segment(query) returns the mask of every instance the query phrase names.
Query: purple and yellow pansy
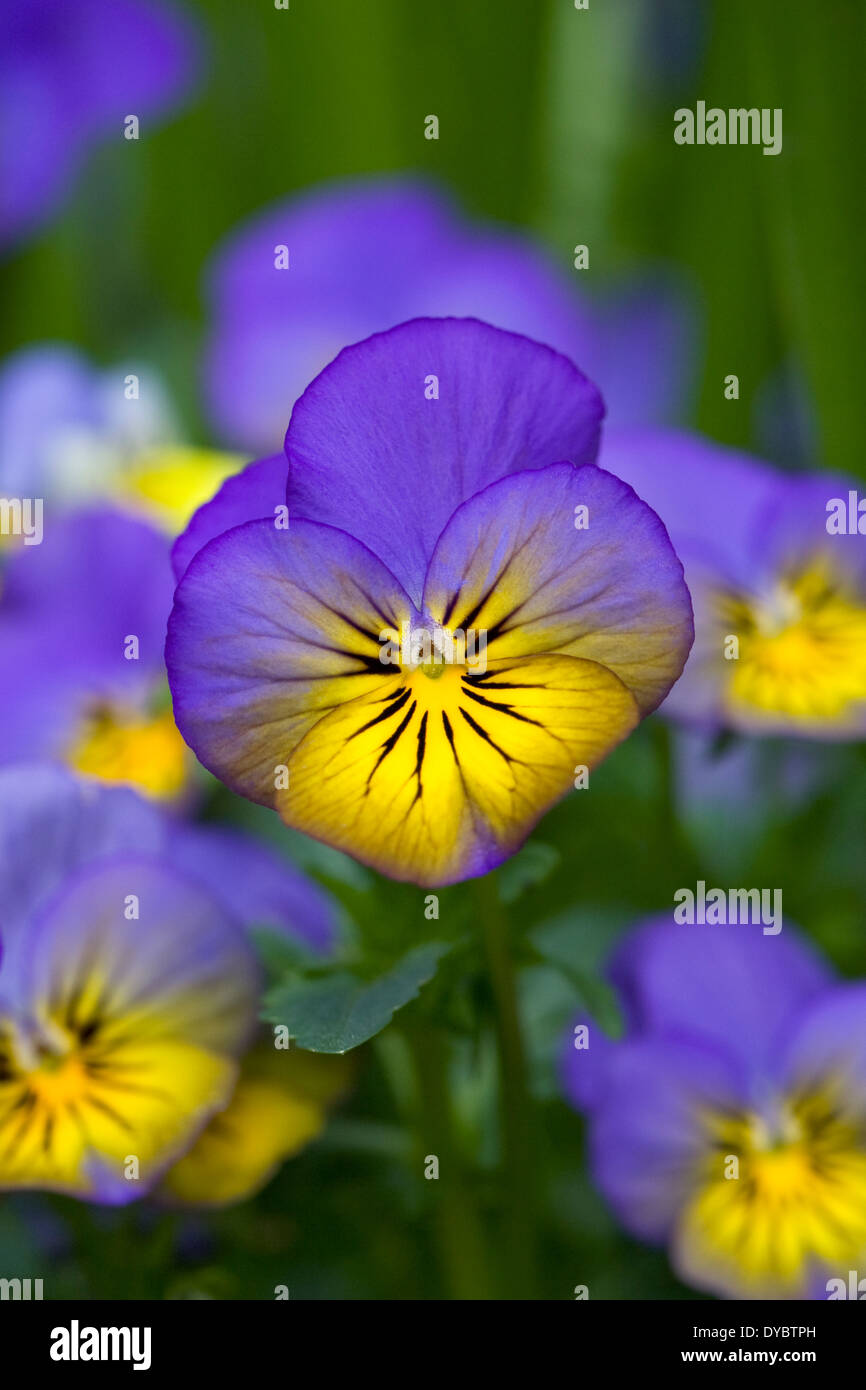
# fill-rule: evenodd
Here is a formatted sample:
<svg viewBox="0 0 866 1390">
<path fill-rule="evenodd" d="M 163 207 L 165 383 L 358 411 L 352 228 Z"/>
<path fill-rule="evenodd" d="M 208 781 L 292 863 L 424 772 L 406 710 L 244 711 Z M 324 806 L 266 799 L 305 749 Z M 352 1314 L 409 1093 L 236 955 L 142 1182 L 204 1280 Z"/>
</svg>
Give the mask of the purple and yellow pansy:
<svg viewBox="0 0 866 1390">
<path fill-rule="evenodd" d="M 752 925 L 683 926 L 666 916 L 653 919 L 626 935 L 609 971 L 625 1013 L 625 1036 L 613 1042 L 593 1022 L 578 1021 L 564 1054 L 563 1079 L 568 1096 L 587 1118 L 591 1167 L 595 1182 L 624 1226 L 640 1239 L 666 1245 L 677 1273 L 689 1284 L 727 1297 L 757 1299 L 808 1298 L 815 1283 L 860 1267 L 866 1254 L 866 985 L 836 980 L 811 946 L 790 928 L 769 937 Z"/>
<path fill-rule="evenodd" d="M 485 873 L 517 849 L 540 816 L 663 699 L 682 669 L 692 638 L 691 608 L 679 561 L 658 518 L 627 485 L 595 465 L 603 406 L 597 390 L 569 361 L 544 346 L 473 320 L 417 320 L 345 350 L 315 381 L 292 412 L 284 462 L 265 460 L 231 481 L 195 518 L 174 549 L 179 581 L 165 652 L 178 727 L 205 766 L 243 795 L 275 808 L 286 823 L 349 852 L 393 877 L 436 885 Z"/>
<path fill-rule="evenodd" d="M 280 1161 L 303 1146 L 323 1126 L 326 1109 L 345 1079 L 327 1068 L 327 1059 L 308 1059 L 307 1068 L 321 1065 L 329 1072 L 318 1089 L 305 1072 L 305 1060 L 256 1042 L 260 976 L 247 928 L 266 925 L 291 935 L 313 952 L 328 949 L 336 922 L 327 895 L 270 852 L 235 833 L 173 823 L 128 790 L 88 786 L 59 769 L 25 765 L 0 772 L 0 913 L 4 927 L 0 971 L 0 1189 L 42 1188 L 108 1204 L 124 1204 L 159 1189 L 189 1203 L 216 1204 L 238 1200 L 263 1183 Z"/>
<path fill-rule="evenodd" d="M 606 462 L 659 512 L 683 561 L 695 609 L 695 643 L 685 671 L 665 704 L 665 711 L 707 730 L 729 728 L 742 733 L 832 739 L 860 738 L 866 730 L 866 549 L 859 523 L 864 518 L 855 481 L 829 474 L 784 474 L 759 461 L 686 433 L 635 429 L 616 433 L 608 442 Z"/>
</svg>

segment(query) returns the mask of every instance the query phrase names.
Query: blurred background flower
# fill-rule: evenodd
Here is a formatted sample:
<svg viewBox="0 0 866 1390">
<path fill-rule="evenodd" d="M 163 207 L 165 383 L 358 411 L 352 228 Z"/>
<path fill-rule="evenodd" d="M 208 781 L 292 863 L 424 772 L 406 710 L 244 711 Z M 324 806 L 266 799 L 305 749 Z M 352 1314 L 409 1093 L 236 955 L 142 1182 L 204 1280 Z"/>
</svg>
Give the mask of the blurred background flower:
<svg viewBox="0 0 866 1390">
<path fill-rule="evenodd" d="M 666 712 L 708 729 L 832 738 L 858 738 L 866 731 L 866 555 L 858 524 L 856 479 L 823 474 L 783 474 L 756 460 L 720 449 L 698 437 L 668 432 L 636 431 L 612 435 L 605 450 L 606 463 L 660 513 L 684 565 L 696 615 L 696 641 L 685 672 L 666 703 Z M 854 495 L 853 529 L 849 529 L 850 496 Z"/>
<path fill-rule="evenodd" d="M 270 208 L 236 231 L 216 253 L 206 281 L 211 326 L 202 367 L 206 406 L 220 436 L 233 446 L 263 455 L 281 448 L 292 404 L 342 347 L 416 317 L 474 317 L 550 345 L 575 361 L 592 380 L 603 382 L 608 416 L 619 424 L 659 422 L 677 413 L 687 393 L 693 326 L 683 288 L 656 278 L 618 289 L 596 303 L 570 283 L 566 273 L 532 240 L 494 223 L 470 223 L 438 186 L 417 179 L 369 180 L 333 184 Z"/>
<path fill-rule="evenodd" d="M 67 773 L 27 764 L 0 772 L 0 870 L 2 874 L 3 957 L 0 980 L 0 1187 L 56 1189 L 101 1202 L 124 1204 L 147 1194 L 164 1175 L 164 1190 L 185 1203 L 224 1204 L 247 1196 L 324 1127 L 327 1106 L 343 1091 L 349 1072 L 340 1059 L 298 1056 L 276 1048 L 273 1036 L 254 1042 L 259 975 L 248 930 L 267 928 L 295 949 L 320 955 L 333 945 L 337 913 L 326 894 L 276 855 L 233 831 L 172 823 L 130 791 L 87 788 Z"/>
<path fill-rule="evenodd" d="M 149 367 L 97 369 L 81 354 L 62 344 L 36 344 L 11 355 L 0 367 L 0 488 L 5 496 L 41 498 L 53 517 L 72 506 L 96 500 L 112 502 L 116 507 L 147 519 L 173 535 L 184 527 L 192 514 L 243 461 L 240 457 L 185 444 L 168 392 L 158 373 Z"/>
<path fill-rule="evenodd" d="M 46 0 L 35 6 L 27 0 L 7 0 L 0 19 L 0 178 L 5 193 L 0 224 L 0 246 L 32 233 L 57 209 L 94 142 L 110 138 L 123 139 L 125 121 L 130 114 L 143 121 L 163 115 L 187 90 L 194 72 L 195 46 L 189 23 L 177 9 L 158 0 Z"/>
<path fill-rule="evenodd" d="M 107 782 L 128 784 L 161 801 L 180 802 L 193 792 L 194 764 L 175 726 L 166 682 L 163 652 L 165 626 L 173 592 L 168 540 L 147 523 L 106 509 L 77 512 L 50 521 L 41 545 L 17 549 L 5 568 L 0 606 L 0 626 L 8 659 L 0 689 L 0 762 L 47 758 Z"/>
<path fill-rule="evenodd" d="M 735 1298 L 804 1298 L 818 1275 L 829 1278 L 861 1265 L 866 1246 L 866 986 L 839 983 L 800 936 L 787 926 L 780 935 L 763 935 L 761 925 L 681 926 L 662 916 L 633 930 L 620 943 L 610 972 L 625 1012 L 625 1036 L 613 1042 L 593 1023 L 577 1022 L 565 1053 L 564 1080 L 568 1095 L 588 1114 L 592 1175 L 621 1221 L 641 1239 L 666 1243 L 682 1278 L 695 1286 Z"/>
<path fill-rule="evenodd" d="M 8 874 L 2 965 L 2 1061 L 0 1071 L 0 1186 L 42 1188 L 121 1205 L 148 1191 L 177 1156 L 188 1148 L 207 1119 L 229 1101 L 237 1075 L 237 1058 L 248 1043 L 255 1018 L 257 975 L 255 956 L 242 931 L 208 893 L 156 859 L 118 847 L 132 837 L 120 818 L 124 803 L 112 806 L 109 855 L 90 835 L 83 838 L 84 854 L 71 856 L 67 847 L 85 800 L 74 787 L 33 769 L 0 775 L 4 837 L 2 858 Z M 18 789 L 27 777 L 28 815 L 20 813 Z M 105 828 L 106 810 L 94 806 L 98 823 Z M 52 822 L 53 836 L 45 837 L 45 820 Z"/>
</svg>

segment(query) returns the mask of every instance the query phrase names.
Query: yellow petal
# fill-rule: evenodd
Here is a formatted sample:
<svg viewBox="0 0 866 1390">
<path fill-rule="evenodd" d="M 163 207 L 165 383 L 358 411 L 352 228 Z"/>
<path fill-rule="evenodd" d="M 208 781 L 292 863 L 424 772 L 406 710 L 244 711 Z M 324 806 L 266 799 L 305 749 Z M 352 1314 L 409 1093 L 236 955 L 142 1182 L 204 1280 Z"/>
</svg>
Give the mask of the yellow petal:
<svg viewBox="0 0 866 1390">
<path fill-rule="evenodd" d="M 633 729 L 639 718 L 635 700 L 612 672 L 592 662 L 561 656 L 540 656 L 490 662 L 483 676 L 455 666 L 439 667 L 433 680 L 420 668 L 408 670 L 325 716 L 302 739 L 289 761 L 289 787 L 278 795 L 277 808 L 286 823 L 349 852 L 391 876 L 432 886 L 483 873 L 518 848 L 540 816 L 573 785 L 577 766 L 591 767 Z"/>
</svg>

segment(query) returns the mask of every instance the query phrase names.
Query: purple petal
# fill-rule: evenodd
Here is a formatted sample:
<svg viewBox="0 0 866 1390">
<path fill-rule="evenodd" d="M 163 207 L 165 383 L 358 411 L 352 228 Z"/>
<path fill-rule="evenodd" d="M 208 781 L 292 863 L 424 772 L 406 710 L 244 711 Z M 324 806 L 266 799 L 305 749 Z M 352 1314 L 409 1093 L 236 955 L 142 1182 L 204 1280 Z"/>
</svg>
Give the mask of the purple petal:
<svg viewBox="0 0 866 1390">
<path fill-rule="evenodd" d="M 285 445 L 289 461 L 289 503 L 292 514 L 344 528 L 375 552 L 399 579 L 414 602 L 420 601 L 425 573 L 437 539 L 456 507 L 493 481 L 512 473 L 567 460 L 577 465 L 594 459 L 603 407 L 597 391 L 570 362 L 541 345 L 472 320 L 429 320 L 413 321 L 347 349 L 315 380 L 295 407 Z M 438 399 L 426 399 L 425 382 L 438 377 Z"/>
<path fill-rule="evenodd" d="M 593 305 L 592 320 L 580 349 L 568 352 L 587 374 L 602 387 L 606 409 L 607 429 L 657 425 L 673 421 L 681 414 L 696 372 L 696 326 L 691 306 L 683 288 L 667 273 L 627 284 L 607 294 Z M 562 351 L 569 350 L 556 339 L 548 340 Z M 614 472 L 618 471 L 608 459 L 603 462 Z"/>
<path fill-rule="evenodd" d="M 174 105 L 189 84 L 195 67 L 198 38 L 188 12 L 159 0 L 72 0 L 47 0 L 52 22 L 52 43 L 83 120 L 94 130 L 109 131 L 130 112 L 155 116 Z"/>
<path fill-rule="evenodd" d="M 866 983 L 845 983 L 827 989 L 811 1001 L 792 1026 L 790 1039 L 786 1048 L 782 1069 L 789 1087 L 811 1091 L 825 1090 L 828 1086 L 837 1092 L 846 1110 L 866 1119 Z"/>
<path fill-rule="evenodd" d="M 19 547 L 6 566 L 0 613 L 0 634 L 6 657 L 0 682 L 0 761 L 65 757 L 81 736 L 94 712 L 103 706 L 146 712 L 164 687 L 163 639 L 173 591 L 167 539 L 144 523 L 106 510 L 46 517 L 42 544 Z M 129 637 L 138 638 L 138 659 L 127 659 Z"/>
<path fill-rule="evenodd" d="M 831 975 L 807 942 L 786 926 L 778 935 L 764 935 L 761 924 L 680 925 L 667 915 L 652 919 L 627 936 L 618 949 L 610 973 L 625 1005 L 630 1030 L 641 1035 L 674 1034 L 712 1044 L 757 1077 L 772 1072 L 779 1038 L 786 1025 L 828 982 Z"/>
<path fill-rule="evenodd" d="M 252 839 L 220 826 L 196 826 L 183 824 L 166 835 L 165 850 L 167 861 L 204 885 L 208 885 L 224 907 L 246 927 L 275 927 L 297 936 L 318 951 L 326 951 L 334 942 L 336 927 L 335 905 L 327 893 L 276 852 Z"/>
<path fill-rule="evenodd" d="M 648 1038 L 617 1045 L 604 1071 L 604 1096 L 590 1119 L 590 1160 L 594 1179 L 623 1225 L 641 1239 L 657 1242 L 665 1241 L 679 1212 L 699 1181 L 701 1162 L 711 1145 L 706 1117 L 738 1107 L 744 1098 L 744 1082 L 734 1063 L 724 1052 L 701 1040 L 681 1041 Z"/>
<path fill-rule="evenodd" d="M 7 941 L 17 934 L 61 884 L 81 867 L 124 851 L 155 852 L 162 843 L 164 822 L 151 807 L 126 788 L 104 788 L 81 782 L 65 770 L 40 764 L 0 768 L 0 916 Z"/>
<path fill-rule="evenodd" d="M 335 939 L 337 916 L 334 902 L 326 892 L 275 851 L 245 835 L 222 827 L 189 825 L 165 814 L 127 789 L 83 783 L 64 770 L 46 765 L 26 764 L 0 770 L 0 919 L 6 944 L 17 942 L 43 905 L 80 871 L 122 854 L 150 854 L 212 894 L 224 911 L 245 926 L 269 926 L 297 936 L 316 950 L 327 950 Z"/>
<path fill-rule="evenodd" d="M 581 1014 L 575 1021 L 563 1047 L 560 1063 L 560 1073 L 563 1088 L 567 1097 L 576 1109 L 589 1112 L 604 1099 L 605 1091 L 605 1077 L 620 1044 L 607 1036 L 591 1018 Z M 581 1046 L 575 1045 L 579 1039 Z"/>
<path fill-rule="evenodd" d="M 861 605 L 866 605 L 866 511 L 859 512 L 859 502 L 866 494 L 861 481 L 828 473 L 784 478 L 784 483 L 756 520 L 753 537 L 754 549 L 761 545 L 766 548 L 768 566 L 773 574 L 787 574 L 823 561 L 832 575 L 844 581 L 859 598 Z M 847 529 L 837 534 L 827 531 L 832 516 L 827 507 L 832 502 L 842 503 L 839 511 Z"/>
<path fill-rule="evenodd" d="M 37 6 L 26 0 L 5 0 L 0 25 L 0 182 L 4 188 L 4 211 L 0 226 L 0 243 L 8 242 L 28 231 L 46 217 L 65 193 L 90 143 L 104 135 L 122 139 L 124 117 L 133 113 L 143 119 L 155 115 L 175 101 L 191 75 L 193 52 L 192 32 L 179 11 L 151 0 L 45 0 Z"/>
<path fill-rule="evenodd" d="M 472 317 L 550 345 L 610 389 L 616 405 L 610 416 L 618 423 L 667 419 L 682 403 L 693 336 L 681 291 L 664 278 L 629 286 L 597 304 L 589 303 L 570 264 L 558 266 L 533 241 L 502 225 L 468 223 L 437 186 L 405 178 L 352 180 L 325 186 L 267 209 L 233 233 L 217 254 L 207 281 L 213 321 L 203 377 L 209 412 L 224 437 L 238 446 L 262 453 L 275 449 L 281 441 L 293 402 L 342 347 L 417 317 Z M 289 247 L 290 269 L 275 268 L 275 247 Z"/>
<path fill-rule="evenodd" d="M 82 690 L 99 695 L 123 694 L 153 681 L 161 675 L 165 628 L 174 590 L 167 539 L 146 523 L 106 509 L 93 509 L 46 520 L 44 538 L 40 546 L 22 547 L 12 556 L 4 575 L 4 589 L 0 621 L 23 622 L 40 635 L 46 660 L 57 674 L 72 669 Z M 125 659 L 124 643 L 129 634 L 138 637 L 139 659 Z"/>
<path fill-rule="evenodd" d="M 274 801 L 276 773 L 302 737 L 326 711 L 383 683 L 389 669 L 380 663 L 379 632 L 412 620 L 413 608 L 387 568 L 359 542 L 335 528 L 293 520 L 288 531 L 278 530 L 270 520 L 249 522 L 213 540 L 195 556 L 177 590 L 169 625 L 166 658 L 178 727 L 203 764 L 240 793 L 269 805 Z"/>
<path fill-rule="evenodd" d="M 233 233 L 218 250 L 208 271 L 208 296 L 216 312 L 243 309 L 291 313 L 299 301 L 306 307 L 319 300 L 344 310 L 346 295 L 365 308 L 365 316 L 385 306 L 401 315 L 410 282 L 430 255 L 437 257 L 456 248 L 459 229 L 451 202 L 436 189 L 417 179 L 341 180 L 264 209 Z M 274 271 L 274 246 L 288 243 L 291 253 L 291 272 Z M 370 330 L 377 331 L 394 325 L 381 323 Z"/>
<path fill-rule="evenodd" d="M 79 354 L 61 345 L 41 345 L 24 349 L 7 359 L 0 370 L 0 489 L 3 495 L 34 498 L 50 496 L 52 488 L 50 446 L 60 430 L 98 429 L 103 412 L 95 390 L 93 370 Z"/>
<path fill-rule="evenodd" d="M 448 627 L 485 632 L 493 659 L 556 652 L 596 662 L 613 672 L 632 693 L 643 714 L 657 707 L 681 672 L 692 640 L 691 606 L 679 561 L 657 516 L 620 480 L 591 464 L 578 468 L 561 463 L 500 479 L 457 509 L 436 545 L 425 585 L 423 608 Z M 577 516 L 580 507 L 587 508 L 586 518 Z"/>
<path fill-rule="evenodd" d="M 209 541 L 229 530 L 248 521 L 274 517 L 276 506 L 285 504 L 288 470 L 285 454 L 254 462 L 225 481 L 214 497 L 195 512 L 186 529 L 175 541 L 172 551 L 172 563 L 176 579 L 181 580 L 194 555 Z"/>
<path fill-rule="evenodd" d="M 76 665 L 75 647 L 43 626 L 34 629 L 25 618 L 7 619 L 0 623 L 0 638 L 3 650 L 3 667 L 0 673 L 0 764 L 58 757 L 70 746 L 80 731 L 89 701 L 88 692 L 91 686 Z"/>
<path fill-rule="evenodd" d="M 651 429 L 606 431 L 602 460 L 605 467 L 625 481 L 658 513 L 686 566 L 686 578 L 691 587 L 691 572 L 685 557 L 695 551 L 708 569 L 731 583 L 753 584 L 761 555 L 756 556 L 753 545 L 755 524 L 766 505 L 778 496 L 781 478 L 771 468 L 749 457 L 682 431 Z"/>
<path fill-rule="evenodd" d="M 265 211 L 232 236 L 210 270 L 209 289 L 215 320 L 204 376 L 211 414 L 229 441 L 264 452 L 276 448 L 284 435 L 292 405 L 321 370 L 346 345 L 414 318 L 426 316 L 471 316 L 548 343 L 577 360 L 592 335 L 591 322 L 568 281 L 528 240 L 495 226 L 477 230 L 462 222 L 447 197 L 417 180 L 359 180 L 330 185 Z M 291 269 L 275 270 L 275 246 L 290 247 Z"/>
</svg>

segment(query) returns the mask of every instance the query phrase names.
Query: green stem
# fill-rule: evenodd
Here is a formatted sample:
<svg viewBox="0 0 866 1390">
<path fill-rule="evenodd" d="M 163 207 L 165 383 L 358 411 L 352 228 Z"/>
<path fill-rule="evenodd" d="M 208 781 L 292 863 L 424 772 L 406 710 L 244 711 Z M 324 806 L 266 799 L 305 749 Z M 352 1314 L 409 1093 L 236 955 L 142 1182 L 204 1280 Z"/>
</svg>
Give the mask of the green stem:
<svg viewBox="0 0 866 1390">
<path fill-rule="evenodd" d="M 444 1283 L 452 1298 L 462 1300 L 485 1300 L 492 1297 L 484 1242 L 473 1197 L 467 1189 L 467 1178 L 455 1133 L 447 1079 L 447 1047 L 437 1030 L 429 1029 L 422 1033 L 410 1028 L 407 1033 L 417 1076 L 418 1102 L 415 1129 L 419 1145 L 415 1161 L 426 1163 L 427 1156 L 435 1154 L 439 1164 L 439 1178 L 429 1182 L 431 1199 L 435 1204 L 435 1237 Z"/>
<path fill-rule="evenodd" d="M 489 877 L 478 881 L 480 915 L 495 1005 L 500 1077 L 501 1138 L 504 1172 L 508 1283 L 507 1294 L 511 1299 L 534 1297 L 536 1260 L 535 1251 L 536 1195 L 534 1141 L 525 1052 L 518 1008 L 515 977 L 510 950 L 507 919 L 494 880 Z"/>
</svg>

